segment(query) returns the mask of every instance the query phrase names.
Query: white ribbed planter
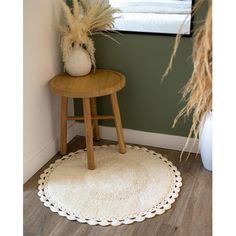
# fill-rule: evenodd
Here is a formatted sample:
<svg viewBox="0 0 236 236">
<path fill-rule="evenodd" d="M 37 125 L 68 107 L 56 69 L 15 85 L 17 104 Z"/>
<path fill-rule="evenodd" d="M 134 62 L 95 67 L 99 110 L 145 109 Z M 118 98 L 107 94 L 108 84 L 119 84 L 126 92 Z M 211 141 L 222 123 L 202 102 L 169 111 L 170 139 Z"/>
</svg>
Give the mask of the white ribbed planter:
<svg viewBox="0 0 236 236">
<path fill-rule="evenodd" d="M 76 44 L 73 48 L 71 54 L 67 60 L 65 64 L 66 72 L 72 76 L 82 76 L 86 75 L 91 71 L 92 65 L 90 57 L 88 52 L 80 46 Z"/>
<path fill-rule="evenodd" d="M 212 171 L 212 112 L 208 112 L 204 117 L 202 122 L 200 126 L 200 134 L 199 138 L 200 152 L 203 164 L 203 165 L 207 170 Z"/>
</svg>

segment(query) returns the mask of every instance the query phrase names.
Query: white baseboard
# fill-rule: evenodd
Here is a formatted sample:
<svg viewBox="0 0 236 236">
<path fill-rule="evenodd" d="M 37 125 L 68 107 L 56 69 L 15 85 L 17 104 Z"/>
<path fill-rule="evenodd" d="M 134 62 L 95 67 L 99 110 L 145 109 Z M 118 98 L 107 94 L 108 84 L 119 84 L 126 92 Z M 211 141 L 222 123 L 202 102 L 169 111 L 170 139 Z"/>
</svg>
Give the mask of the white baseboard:
<svg viewBox="0 0 236 236">
<path fill-rule="evenodd" d="M 24 183 L 30 178 L 44 165 L 59 151 L 59 133 L 55 138 L 50 141 L 35 154 L 26 159 L 27 160 L 24 164 L 24 176 L 23 181 Z M 67 142 L 71 141 L 76 135 L 77 135 L 75 131 L 76 131 L 75 127 L 77 126 L 76 122 L 75 122 L 68 124 L 68 129 Z"/>
<path fill-rule="evenodd" d="M 186 143 L 187 139 L 186 137 L 156 133 L 140 131 L 136 130 L 128 129 L 123 129 L 126 143 L 132 143 L 141 145 L 145 145 L 169 149 L 181 151 Z M 24 162 L 24 183 L 30 178 L 45 164 L 58 152 L 59 148 L 59 134 L 55 138 L 50 141 L 47 145 L 40 149 L 36 154 L 31 156 L 25 164 Z M 83 123 L 73 122 L 68 127 L 68 133 L 67 142 L 71 141 L 76 135 L 85 136 L 85 129 Z M 114 127 L 99 126 L 100 128 L 100 134 L 102 139 L 117 141 L 116 131 Z M 190 152 L 197 153 L 198 151 L 198 140 L 194 143 L 194 139 L 190 139 L 188 147 L 186 149 L 187 152 L 192 151 Z"/>
<path fill-rule="evenodd" d="M 181 151 L 185 145 L 187 139 L 186 137 L 156 133 L 141 131 L 129 129 L 123 129 L 125 140 L 128 143 L 132 143 L 141 145 L 145 145 L 169 149 Z M 116 131 L 114 127 L 99 126 L 100 128 L 100 134 L 102 139 L 106 139 L 114 141 L 117 141 Z M 190 152 L 197 153 L 198 151 L 198 145 L 199 141 L 197 140 L 194 144 L 194 139 L 190 137 L 189 142 L 189 143 L 185 150 L 185 151 Z M 84 124 L 82 123 L 76 123 L 75 128 L 75 132 L 80 135 L 85 137 L 85 133 Z"/>
</svg>

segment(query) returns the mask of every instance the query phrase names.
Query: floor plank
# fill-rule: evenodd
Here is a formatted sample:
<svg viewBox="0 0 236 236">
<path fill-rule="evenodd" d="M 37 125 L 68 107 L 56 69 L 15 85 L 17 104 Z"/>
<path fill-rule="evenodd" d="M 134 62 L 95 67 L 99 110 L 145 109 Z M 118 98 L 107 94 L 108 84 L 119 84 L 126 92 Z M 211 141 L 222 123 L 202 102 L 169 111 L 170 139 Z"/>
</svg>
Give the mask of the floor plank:
<svg viewBox="0 0 236 236">
<path fill-rule="evenodd" d="M 31 236 L 96 236 L 157 236 L 208 236 L 212 235 L 212 174 L 203 168 L 201 161 L 199 157 L 195 158 L 195 155 L 191 155 L 188 161 L 179 162 L 179 158 L 180 152 L 178 151 L 146 146 L 148 148 L 160 153 L 167 158 L 180 170 L 183 180 L 183 184 L 179 197 L 173 205 L 171 209 L 166 211 L 163 215 L 157 216 L 139 223 L 134 223 L 130 225 L 112 226 L 103 227 L 101 226 L 91 226 L 87 224 L 81 224 L 75 221 L 70 221 L 65 218 L 60 216 L 56 213 L 51 212 L 49 208 L 44 207 L 37 194 L 38 180 L 41 172 L 57 159 L 61 157 L 58 153 L 24 185 L 24 236 Z M 85 147 L 85 140 L 81 137 L 75 137 L 68 145 L 69 153 Z M 95 142 L 95 145 L 110 144 L 115 142 L 104 140 Z"/>
</svg>

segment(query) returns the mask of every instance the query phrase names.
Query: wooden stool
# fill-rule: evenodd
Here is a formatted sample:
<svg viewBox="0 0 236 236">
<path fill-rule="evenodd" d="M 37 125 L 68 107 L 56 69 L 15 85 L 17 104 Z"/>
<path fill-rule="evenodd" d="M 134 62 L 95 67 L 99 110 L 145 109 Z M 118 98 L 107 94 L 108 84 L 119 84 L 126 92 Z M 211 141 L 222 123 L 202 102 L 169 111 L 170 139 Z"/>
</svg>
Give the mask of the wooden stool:
<svg viewBox="0 0 236 236">
<path fill-rule="evenodd" d="M 60 144 L 61 154 L 64 155 L 67 153 L 67 120 L 84 120 L 86 132 L 86 141 L 88 165 L 88 169 L 92 170 L 95 169 L 95 165 L 93 145 L 93 139 L 98 140 L 100 139 L 99 134 L 98 120 L 114 119 L 115 121 L 120 153 L 125 153 L 126 149 L 124 139 L 120 114 L 116 92 L 122 89 L 125 85 L 125 76 L 122 74 L 114 71 L 101 69 L 97 69 L 95 73 L 92 72 L 86 76 L 76 77 L 71 76 L 65 73 L 55 76 L 50 82 L 51 90 L 57 95 L 61 96 L 61 135 Z M 104 96 L 106 95 L 110 95 L 114 115 L 97 115 L 96 104 L 96 97 Z M 67 116 L 68 97 L 75 98 L 82 98 L 83 102 L 83 116 Z"/>
</svg>

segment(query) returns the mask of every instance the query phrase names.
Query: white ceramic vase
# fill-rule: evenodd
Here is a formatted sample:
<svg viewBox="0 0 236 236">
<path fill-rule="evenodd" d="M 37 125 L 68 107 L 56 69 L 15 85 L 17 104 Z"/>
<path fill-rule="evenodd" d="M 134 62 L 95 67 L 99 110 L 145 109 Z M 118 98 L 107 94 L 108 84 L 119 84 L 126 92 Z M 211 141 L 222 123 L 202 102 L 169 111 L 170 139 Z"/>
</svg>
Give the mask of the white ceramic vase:
<svg viewBox="0 0 236 236">
<path fill-rule="evenodd" d="M 90 57 L 88 52 L 80 46 L 77 43 L 73 48 L 71 53 L 65 64 L 65 66 L 66 72 L 72 76 L 82 76 L 86 75 L 91 71 L 92 65 Z"/>
<path fill-rule="evenodd" d="M 202 158 L 203 165 L 207 170 L 212 171 L 212 112 L 208 112 L 204 116 L 200 126 L 199 141 L 201 158 Z"/>
</svg>

